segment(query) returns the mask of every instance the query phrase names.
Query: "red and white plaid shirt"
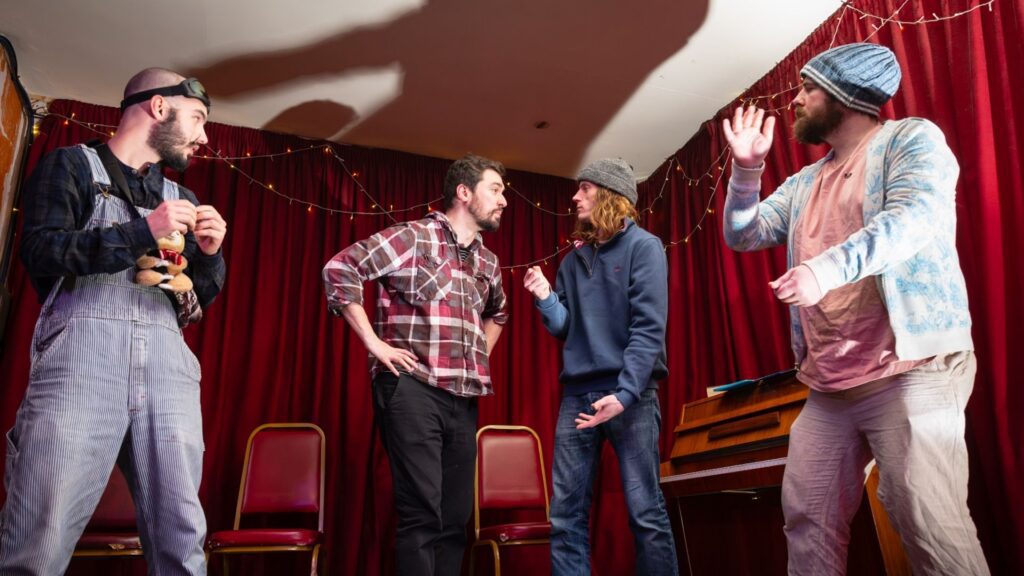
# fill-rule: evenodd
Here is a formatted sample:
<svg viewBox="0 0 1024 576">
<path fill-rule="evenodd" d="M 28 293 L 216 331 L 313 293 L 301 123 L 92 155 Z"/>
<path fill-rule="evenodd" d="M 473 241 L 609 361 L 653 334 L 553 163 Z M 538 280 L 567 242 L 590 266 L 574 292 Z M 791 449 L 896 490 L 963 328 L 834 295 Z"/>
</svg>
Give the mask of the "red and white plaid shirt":
<svg viewBox="0 0 1024 576">
<path fill-rule="evenodd" d="M 440 212 L 433 212 L 425 218 L 392 226 L 339 252 L 326 265 L 323 272 L 329 309 L 338 316 L 349 303 L 363 304 L 363 283 L 372 280 L 378 280 L 377 312 L 374 325 L 376 334 L 389 345 L 411 351 L 417 358 L 416 369 L 410 374 L 421 381 L 460 396 L 483 396 L 492 394 L 484 320 L 488 318 L 501 325 L 507 321 L 506 303 L 497 256 L 483 246 L 479 236 L 469 245 L 466 261 L 460 261 L 456 237 L 446 216 Z M 375 376 L 387 367 L 374 358 L 370 375 Z"/>
</svg>

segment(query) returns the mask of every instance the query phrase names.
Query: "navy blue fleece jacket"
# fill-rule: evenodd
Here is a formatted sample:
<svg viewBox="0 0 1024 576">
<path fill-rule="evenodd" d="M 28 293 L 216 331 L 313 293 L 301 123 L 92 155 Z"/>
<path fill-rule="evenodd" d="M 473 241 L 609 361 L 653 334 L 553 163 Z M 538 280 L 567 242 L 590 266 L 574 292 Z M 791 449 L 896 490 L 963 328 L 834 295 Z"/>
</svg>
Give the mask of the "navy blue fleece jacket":
<svg viewBox="0 0 1024 576">
<path fill-rule="evenodd" d="M 554 291 L 547 299 L 535 301 L 548 332 L 565 341 L 563 352 L 564 365 L 560 378 L 566 395 L 577 395 L 597 391 L 612 390 L 625 409 L 637 401 L 643 391 L 667 375 L 666 355 L 664 342 L 668 305 L 667 266 L 664 248 L 659 238 L 644 230 L 627 217 L 625 229 L 600 246 L 583 244 L 564 257 L 559 267 Z"/>
</svg>

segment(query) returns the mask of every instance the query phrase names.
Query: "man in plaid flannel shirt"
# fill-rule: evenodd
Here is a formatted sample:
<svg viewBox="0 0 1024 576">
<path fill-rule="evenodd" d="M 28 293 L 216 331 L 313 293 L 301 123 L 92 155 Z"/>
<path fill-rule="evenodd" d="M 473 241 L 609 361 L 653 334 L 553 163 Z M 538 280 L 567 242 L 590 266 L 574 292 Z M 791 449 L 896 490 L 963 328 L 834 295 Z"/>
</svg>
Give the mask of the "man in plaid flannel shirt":
<svg viewBox="0 0 1024 576">
<path fill-rule="evenodd" d="M 392 226 L 339 252 L 326 264 L 323 273 L 329 310 L 344 317 L 371 354 L 374 406 L 391 466 L 398 523 L 396 542 L 396 572 L 405 575 L 458 575 L 465 545 L 465 525 L 471 515 L 476 447 L 477 397 L 493 394 L 487 359 L 507 319 L 498 258 L 484 247 L 479 232 L 497 230 L 504 206 L 504 167 L 498 162 L 470 154 L 451 165 L 444 182 L 443 212 L 432 212 L 425 218 Z M 373 328 L 363 307 L 363 283 L 376 279 L 378 286 L 376 318 Z"/>
</svg>

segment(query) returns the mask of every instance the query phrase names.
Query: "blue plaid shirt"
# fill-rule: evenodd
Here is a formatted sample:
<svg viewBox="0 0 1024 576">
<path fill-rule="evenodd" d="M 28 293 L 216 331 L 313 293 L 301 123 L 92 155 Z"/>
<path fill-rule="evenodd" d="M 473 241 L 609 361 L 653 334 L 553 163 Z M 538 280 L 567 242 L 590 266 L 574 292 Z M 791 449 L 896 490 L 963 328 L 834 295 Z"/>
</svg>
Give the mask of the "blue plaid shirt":
<svg viewBox="0 0 1024 576">
<path fill-rule="evenodd" d="M 106 227 L 82 230 L 92 213 L 95 195 L 100 193 L 99 187 L 94 184 L 89 164 L 82 152 L 73 148 L 60 148 L 50 153 L 41 160 L 27 183 L 23 203 L 25 223 L 20 253 L 40 300 L 44 300 L 59 277 L 115 273 L 134 266 L 137 258 L 158 247 L 145 220 L 140 218 Z M 199 249 L 193 233 L 186 234 L 185 258 L 190 262 L 185 272 L 192 280 L 199 303 L 205 309 L 223 287 L 226 267 L 222 254 L 206 255 Z M 154 210 L 162 201 L 163 175 L 159 165 L 154 165 L 144 174 L 119 162 L 129 186 L 132 198 L 126 199 L 136 206 Z M 198 205 L 198 200 L 190 190 L 179 186 L 181 197 Z"/>
</svg>

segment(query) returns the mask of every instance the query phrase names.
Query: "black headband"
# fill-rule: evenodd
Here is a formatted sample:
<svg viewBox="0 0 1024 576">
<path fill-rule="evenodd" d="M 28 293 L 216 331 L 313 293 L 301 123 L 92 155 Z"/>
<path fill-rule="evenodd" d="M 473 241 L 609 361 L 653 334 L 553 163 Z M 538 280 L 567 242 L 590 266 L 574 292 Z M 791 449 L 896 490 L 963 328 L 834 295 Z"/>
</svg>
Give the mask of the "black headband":
<svg viewBox="0 0 1024 576">
<path fill-rule="evenodd" d="M 208 112 L 211 106 L 210 99 L 203 85 L 195 78 L 187 78 L 180 83 L 175 85 L 150 89 L 138 92 L 129 96 L 122 100 L 121 105 L 122 112 L 128 107 L 139 103 L 147 101 L 156 95 L 165 96 L 184 96 L 200 100 L 206 107 Z"/>
</svg>

